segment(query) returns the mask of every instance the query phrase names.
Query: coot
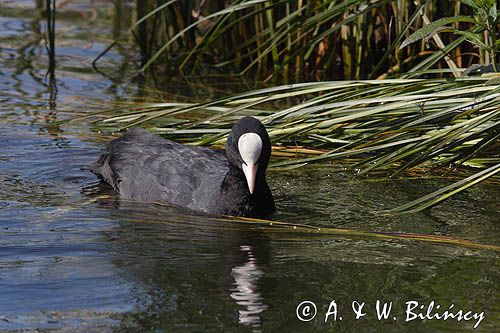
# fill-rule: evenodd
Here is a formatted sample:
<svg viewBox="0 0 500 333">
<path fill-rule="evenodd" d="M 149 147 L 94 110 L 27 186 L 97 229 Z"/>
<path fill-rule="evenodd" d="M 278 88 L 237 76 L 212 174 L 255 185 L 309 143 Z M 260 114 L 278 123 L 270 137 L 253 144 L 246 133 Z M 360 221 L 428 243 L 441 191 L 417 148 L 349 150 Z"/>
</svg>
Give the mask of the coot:
<svg viewBox="0 0 500 333">
<path fill-rule="evenodd" d="M 260 121 L 252 117 L 243 117 L 234 125 L 227 139 L 226 154 L 204 147 L 185 146 L 152 134 L 142 128 L 132 128 L 122 137 L 114 140 L 109 143 L 98 160 L 91 165 L 90 170 L 104 181 L 109 184 L 125 199 L 149 202 L 163 202 L 206 213 L 257 217 L 271 214 L 275 211 L 274 199 L 266 181 L 265 175 L 271 152 L 271 144 L 266 129 Z"/>
</svg>

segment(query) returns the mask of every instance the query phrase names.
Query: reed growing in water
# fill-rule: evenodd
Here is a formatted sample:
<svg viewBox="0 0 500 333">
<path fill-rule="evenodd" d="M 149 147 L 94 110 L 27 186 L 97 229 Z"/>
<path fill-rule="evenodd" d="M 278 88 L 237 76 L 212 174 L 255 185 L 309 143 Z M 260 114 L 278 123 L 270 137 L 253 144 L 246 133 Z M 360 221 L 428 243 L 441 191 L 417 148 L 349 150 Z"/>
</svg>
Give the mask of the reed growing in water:
<svg viewBox="0 0 500 333">
<path fill-rule="evenodd" d="M 499 20 L 495 0 L 434 1 L 406 0 L 382 0 L 378 1 L 356 0 L 343 1 L 321 0 L 230 0 L 226 1 L 206 0 L 190 1 L 168 0 L 136 0 L 137 21 L 132 30 L 141 49 L 144 70 L 155 64 L 167 64 L 172 68 L 178 69 L 186 75 L 200 73 L 208 68 L 238 75 L 251 75 L 265 80 L 273 78 L 283 83 L 327 79 L 372 79 L 398 75 L 413 77 L 438 69 L 458 76 L 457 68 L 465 68 L 478 63 L 496 66 L 500 44 L 497 39 Z"/>
</svg>

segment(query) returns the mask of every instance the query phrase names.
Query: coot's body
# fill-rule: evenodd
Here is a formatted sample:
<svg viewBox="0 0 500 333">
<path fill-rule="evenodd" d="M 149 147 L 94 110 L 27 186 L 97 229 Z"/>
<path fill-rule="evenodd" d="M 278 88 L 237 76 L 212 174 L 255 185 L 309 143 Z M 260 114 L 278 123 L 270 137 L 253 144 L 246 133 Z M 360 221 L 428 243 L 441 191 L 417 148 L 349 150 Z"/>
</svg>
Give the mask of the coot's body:
<svg viewBox="0 0 500 333">
<path fill-rule="evenodd" d="M 228 138 L 226 149 L 226 155 L 208 148 L 182 145 L 154 135 L 143 129 L 133 128 L 122 137 L 111 142 L 100 157 L 91 167 L 91 171 L 109 184 L 125 199 L 149 202 L 163 202 L 206 213 L 242 216 L 264 216 L 274 212 L 274 200 L 265 178 L 265 173 L 271 150 L 269 138 L 262 124 L 254 118 L 245 117 L 235 124 Z"/>
</svg>

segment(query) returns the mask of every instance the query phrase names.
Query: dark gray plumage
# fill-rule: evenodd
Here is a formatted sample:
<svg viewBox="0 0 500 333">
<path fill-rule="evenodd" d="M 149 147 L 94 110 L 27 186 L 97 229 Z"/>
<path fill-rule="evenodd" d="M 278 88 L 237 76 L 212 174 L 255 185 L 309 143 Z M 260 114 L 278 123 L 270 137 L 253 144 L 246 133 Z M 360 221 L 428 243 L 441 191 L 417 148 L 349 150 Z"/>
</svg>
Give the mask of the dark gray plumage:
<svg viewBox="0 0 500 333">
<path fill-rule="evenodd" d="M 226 156 L 220 152 L 204 147 L 185 146 L 154 135 L 143 129 L 137 128 L 130 129 L 124 136 L 109 143 L 98 160 L 89 169 L 111 186 L 125 199 L 149 202 L 164 202 L 211 214 L 221 214 L 241 216 L 261 216 L 273 213 L 275 209 L 273 197 L 265 179 L 265 174 L 271 150 L 270 140 L 264 127 L 256 118 L 244 117 L 235 124 L 228 138 L 226 149 Z M 242 165 L 246 165 L 238 149 L 238 143 L 244 133 L 256 133 L 262 141 L 262 148 L 256 165 L 255 188 L 251 194 Z"/>
</svg>

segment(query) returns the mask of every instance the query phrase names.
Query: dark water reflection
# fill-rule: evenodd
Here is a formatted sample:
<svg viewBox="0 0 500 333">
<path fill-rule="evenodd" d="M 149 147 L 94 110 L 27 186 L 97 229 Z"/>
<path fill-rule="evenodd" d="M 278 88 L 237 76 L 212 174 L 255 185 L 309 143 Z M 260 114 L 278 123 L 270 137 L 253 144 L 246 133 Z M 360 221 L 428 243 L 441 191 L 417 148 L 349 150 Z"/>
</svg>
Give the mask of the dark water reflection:
<svg viewBox="0 0 500 333">
<path fill-rule="evenodd" d="M 112 37 L 109 22 L 113 6 L 106 2 L 71 1 L 65 9 L 67 16 L 59 15 L 57 96 L 50 95 L 45 80 L 46 52 L 39 39 L 43 20 L 30 1 L 7 1 L 0 14 L 0 330 L 109 331 L 265 331 L 362 331 L 415 332 L 472 330 L 473 322 L 426 320 L 404 321 L 405 301 L 414 300 L 427 304 L 433 300 L 447 308 L 453 302 L 456 308 L 487 313 L 477 331 L 492 332 L 500 328 L 498 300 L 500 280 L 498 254 L 492 251 L 411 241 L 383 241 L 376 238 L 345 237 L 294 233 L 262 228 L 258 225 L 192 214 L 170 207 L 119 201 L 107 188 L 98 185 L 94 176 L 80 169 L 92 161 L 109 138 L 94 131 L 86 120 L 55 126 L 48 123 L 99 109 L 117 99 L 143 98 L 145 93 L 131 83 L 127 88 L 90 69 L 90 63 Z M 269 174 L 279 211 L 274 220 L 340 228 L 444 235 L 498 245 L 498 188 L 490 185 L 477 186 L 427 212 L 405 216 L 382 217 L 373 212 L 396 206 L 447 184 L 449 180 L 424 179 L 406 181 L 354 178 L 351 173 L 330 165 L 287 171 L 274 171 Z M 103 63 L 103 70 L 121 68 L 119 75 L 126 76 L 132 53 L 123 48 L 111 53 Z M 161 86 L 186 96 L 220 93 L 218 88 L 178 85 L 177 81 L 164 79 Z M 318 309 L 317 317 L 308 323 L 297 320 L 296 306 L 304 300 L 314 301 Z M 397 320 L 377 320 L 374 308 L 377 300 L 392 301 Z M 331 300 L 336 300 L 343 320 L 323 322 Z M 367 316 L 355 321 L 350 305 L 353 300 L 366 303 Z M 98 20 L 91 23 L 78 14 L 78 10 L 98 10 Z"/>
</svg>

